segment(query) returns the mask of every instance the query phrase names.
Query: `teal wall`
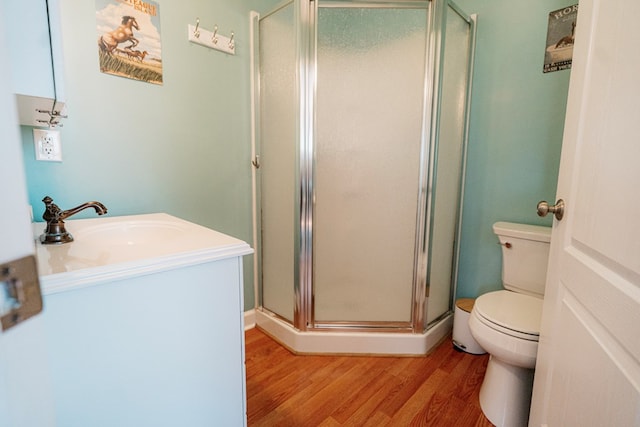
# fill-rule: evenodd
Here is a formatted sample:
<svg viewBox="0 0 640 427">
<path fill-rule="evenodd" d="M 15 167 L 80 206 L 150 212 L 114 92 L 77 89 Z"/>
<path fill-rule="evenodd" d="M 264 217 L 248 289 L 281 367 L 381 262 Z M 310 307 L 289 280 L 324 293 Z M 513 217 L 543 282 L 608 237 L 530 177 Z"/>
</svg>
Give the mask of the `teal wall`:
<svg viewBox="0 0 640 427">
<path fill-rule="evenodd" d="M 501 287 L 501 250 L 490 226 L 497 221 L 510 221 L 532 224 L 551 225 L 551 218 L 538 218 L 535 206 L 541 200 L 555 201 L 556 186 L 570 71 L 560 71 L 546 74 L 542 72 L 549 12 L 577 2 L 569 0 L 519 1 L 507 2 L 500 0 L 458 0 L 457 4 L 468 13 L 478 13 L 477 41 L 466 177 L 457 297 L 472 297 Z"/>
<path fill-rule="evenodd" d="M 22 127 L 29 197 L 37 218 L 42 213 L 41 199 L 48 194 L 64 209 L 89 200 L 99 200 L 108 206 L 110 216 L 164 211 L 243 239 L 252 244 L 250 142 L 249 9 L 265 12 L 281 2 L 273 0 L 233 0 L 212 2 L 206 0 L 158 1 L 160 6 L 164 73 L 164 85 L 158 86 L 103 74 L 98 71 L 94 1 L 61 0 L 67 95 L 70 116 L 61 132 L 64 157 L 63 163 L 34 162 L 31 128 Z M 503 220 L 549 225 L 551 220 L 537 218 L 534 205 L 541 199 L 554 200 L 569 72 L 541 73 L 549 11 L 568 5 L 557 0 L 508 2 L 493 0 L 458 0 L 458 4 L 469 13 L 479 13 L 478 32 L 459 273 L 458 296 L 473 296 L 500 287 L 500 248 L 491 230 L 492 222 Z M 231 56 L 187 42 L 186 27 L 198 17 L 207 30 L 217 24 L 223 34 L 235 31 L 236 55 Z M 252 257 L 245 257 L 245 309 L 254 307 Z"/>
<path fill-rule="evenodd" d="M 61 130 L 63 163 L 35 162 L 31 128 L 22 127 L 29 198 L 37 220 L 41 220 L 42 198 L 49 194 L 64 210 L 89 200 L 99 200 L 108 207 L 110 216 L 155 212 L 166 212 L 240 238 L 252 244 L 250 141 L 249 9 L 259 5 L 257 0 L 210 1 L 204 0 L 158 1 L 160 12 L 164 85 L 154 85 L 101 73 L 98 66 L 95 2 L 91 0 L 60 0 L 66 89 L 69 116 Z M 187 42 L 187 24 L 194 24 L 198 16 L 203 27 L 212 30 L 216 23 L 224 36 L 235 31 L 236 55 L 232 56 Z M 245 258 L 245 308 L 254 307 L 252 255 Z M 89 213 L 77 217 L 96 215 Z"/>
</svg>

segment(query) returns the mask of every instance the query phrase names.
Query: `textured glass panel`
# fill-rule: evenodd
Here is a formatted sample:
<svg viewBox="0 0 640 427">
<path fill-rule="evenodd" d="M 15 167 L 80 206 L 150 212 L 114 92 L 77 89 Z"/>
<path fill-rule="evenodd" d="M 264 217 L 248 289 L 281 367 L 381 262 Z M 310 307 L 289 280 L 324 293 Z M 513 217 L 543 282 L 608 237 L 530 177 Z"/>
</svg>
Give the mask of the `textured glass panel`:
<svg viewBox="0 0 640 427">
<path fill-rule="evenodd" d="M 291 4 L 277 12 L 264 18 L 260 23 L 260 143 L 261 165 L 259 172 L 261 180 L 262 272 L 262 290 L 263 306 L 273 312 L 293 322 L 294 286 L 294 250 L 295 168 L 296 163 L 295 130 L 297 106 L 295 84 L 296 80 L 295 69 L 294 8 Z"/>
<path fill-rule="evenodd" d="M 437 167 L 433 205 L 433 224 L 431 240 L 429 287 L 427 310 L 427 324 L 449 311 L 452 288 L 452 273 L 454 265 L 454 241 L 458 219 L 457 215 L 460 197 L 460 183 L 462 167 L 462 154 L 464 139 L 466 99 L 467 95 L 470 36 L 470 25 L 449 7 L 447 11 L 443 65 L 439 133 L 436 163 Z"/>
<path fill-rule="evenodd" d="M 316 321 L 391 321 L 408 322 L 411 318 L 422 121 L 423 115 L 422 103 L 424 91 L 427 11 L 417 9 L 355 9 L 328 8 L 319 10 L 318 29 L 315 196 L 314 219 L 314 288 Z"/>
</svg>

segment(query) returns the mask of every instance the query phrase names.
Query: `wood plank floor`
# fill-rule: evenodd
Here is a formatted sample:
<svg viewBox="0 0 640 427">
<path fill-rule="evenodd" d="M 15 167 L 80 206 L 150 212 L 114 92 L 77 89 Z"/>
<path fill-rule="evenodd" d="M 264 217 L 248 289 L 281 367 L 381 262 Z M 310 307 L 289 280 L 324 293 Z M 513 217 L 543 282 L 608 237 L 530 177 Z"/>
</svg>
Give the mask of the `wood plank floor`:
<svg viewBox="0 0 640 427">
<path fill-rule="evenodd" d="M 294 355 L 255 327 L 246 333 L 247 410 L 249 426 L 289 426 L 293 427 L 334 426 L 462 426 L 488 427 L 492 425 L 483 415 L 479 406 L 478 396 L 489 355 L 476 356 L 454 350 L 449 339 L 442 343 L 433 353 L 426 357 L 383 357 Z"/>
</svg>

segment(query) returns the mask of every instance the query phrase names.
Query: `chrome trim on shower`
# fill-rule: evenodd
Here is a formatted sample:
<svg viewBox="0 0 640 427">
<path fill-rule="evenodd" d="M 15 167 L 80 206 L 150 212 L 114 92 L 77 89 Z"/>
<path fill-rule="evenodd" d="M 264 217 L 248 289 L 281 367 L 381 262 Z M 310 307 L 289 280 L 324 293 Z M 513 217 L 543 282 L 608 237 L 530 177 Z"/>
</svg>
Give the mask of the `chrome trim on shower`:
<svg viewBox="0 0 640 427">
<path fill-rule="evenodd" d="M 259 55 L 259 29 L 260 15 L 256 12 L 251 12 L 250 17 L 250 33 L 251 37 L 250 44 L 251 53 L 250 58 L 250 64 L 251 94 L 252 98 L 251 107 L 252 118 L 251 119 L 251 127 L 252 157 L 259 155 L 259 150 L 258 141 L 260 141 L 260 110 L 259 106 L 260 80 L 260 73 L 258 61 Z M 258 173 L 257 168 L 252 170 L 252 191 L 253 195 L 252 206 L 252 211 L 253 227 L 252 231 L 254 248 L 256 248 L 256 253 L 253 257 L 254 277 L 253 287 L 254 291 L 254 308 L 259 308 L 262 304 L 262 300 L 261 296 L 262 288 L 262 282 L 259 274 L 262 270 L 262 260 L 257 251 L 261 246 L 261 217 L 259 213 L 261 204 L 261 185 L 258 184 Z"/>
<path fill-rule="evenodd" d="M 432 182 L 434 171 L 434 159 L 435 121 L 437 112 L 433 107 L 436 103 L 436 98 L 439 73 L 439 57 L 436 53 L 439 49 L 439 27 L 438 23 L 439 2 L 432 2 L 428 10 L 427 21 L 427 52 L 425 56 L 425 70 L 423 111 L 420 183 L 420 192 L 418 196 L 418 211 L 416 217 L 416 235 L 413 301 L 411 321 L 413 332 L 420 333 L 425 330 L 426 309 L 429 291 L 428 282 L 430 229 L 427 224 L 432 222 Z"/>
<path fill-rule="evenodd" d="M 313 331 L 338 331 L 336 330 L 352 332 L 389 332 L 412 333 L 414 332 L 412 327 L 406 322 L 374 321 L 362 321 L 357 323 L 344 321 L 333 321 L 327 323 L 321 322 L 317 322 L 314 324 Z"/>
<path fill-rule="evenodd" d="M 467 94 L 465 101 L 466 105 L 464 135 L 462 155 L 462 172 L 459 192 L 461 196 L 457 214 L 458 221 L 455 236 L 454 257 L 455 267 L 452 278 L 453 280 L 450 301 L 450 307 L 454 308 L 454 302 L 458 281 L 458 269 L 460 254 L 460 237 L 462 233 L 462 221 L 466 174 L 467 155 L 469 138 L 470 114 L 472 95 L 473 78 L 475 59 L 475 52 L 477 32 L 477 14 L 467 15 L 453 0 L 448 0 L 448 4 L 457 14 L 468 22 L 470 34 L 468 67 Z"/>
<path fill-rule="evenodd" d="M 385 1 L 290 0 L 280 3 L 276 9 L 259 17 L 260 21 L 293 4 L 295 21 L 294 30 L 296 41 L 296 114 L 295 133 L 296 157 L 295 198 L 296 202 L 294 218 L 295 234 L 293 271 L 294 279 L 293 322 L 263 307 L 259 309 L 293 325 L 298 331 L 369 331 L 384 332 L 388 331 L 421 333 L 428 329 L 427 318 L 429 259 L 433 222 L 433 192 L 436 169 L 434 161 L 437 153 L 437 133 L 439 93 L 440 89 L 442 32 L 444 12 L 448 0 L 427 1 L 423 0 Z M 334 8 L 338 7 L 351 8 L 357 7 L 378 8 L 415 8 L 426 9 L 426 60 L 423 93 L 420 163 L 416 236 L 414 251 L 414 273 L 411 305 L 410 320 L 397 322 L 367 321 L 316 321 L 314 312 L 313 267 L 313 230 L 315 174 L 314 155 L 316 139 L 315 124 L 317 25 L 318 8 Z M 257 77 L 255 87 L 258 100 L 260 96 L 259 65 L 254 64 Z M 260 126 L 260 113 L 257 107 L 255 114 L 258 139 Z M 256 299 L 262 307 L 262 288 Z M 456 264 L 459 248 L 456 242 L 455 250 Z M 259 232 L 256 245 L 262 246 Z M 457 216 L 461 219 L 461 203 Z M 453 289 L 449 295 L 452 301 L 454 293 Z M 458 220 L 457 236 L 461 228 Z M 258 188 L 256 197 L 260 197 L 261 192 Z M 254 54 L 260 51 L 256 46 Z M 468 129 L 468 111 L 466 124 Z"/>
<path fill-rule="evenodd" d="M 424 9 L 429 7 L 430 0 L 407 0 L 395 2 L 386 0 L 367 0 L 363 1 L 355 0 L 320 0 L 321 7 L 326 8 L 382 8 L 405 9 L 413 9 L 417 8 Z"/>
<path fill-rule="evenodd" d="M 298 183 L 296 196 L 299 201 L 298 214 L 298 222 L 300 226 L 296 232 L 296 248 L 299 255 L 296 265 L 294 288 L 294 327 L 302 331 L 307 330 L 313 318 L 312 276 L 313 266 L 312 252 L 313 248 L 313 188 L 314 184 L 313 167 L 313 154 L 315 138 L 314 126 L 315 72 L 315 36 L 315 19 L 317 8 L 317 2 L 299 0 L 295 2 L 298 19 L 296 26 L 297 54 L 297 62 L 298 66 L 296 75 L 298 95 L 298 111 L 296 127 L 297 145 L 299 150 L 298 159 Z"/>
<path fill-rule="evenodd" d="M 433 102 L 432 95 L 434 91 L 433 81 L 434 73 L 430 63 L 431 59 L 429 53 L 438 52 L 433 48 L 431 40 L 436 36 L 433 24 L 435 18 L 432 12 L 433 2 L 424 0 L 396 2 L 386 1 L 376 1 L 323 0 L 314 2 L 316 15 L 319 8 L 390 8 L 394 9 L 411 8 L 426 9 L 427 13 L 427 47 L 424 90 L 425 100 L 423 107 L 420 170 L 421 184 L 418 196 L 419 200 L 419 207 L 416 215 L 417 229 L 414 257 L 415 265 L 426 266 L 428 262 L 428 254 L 424 239 L 428 242 L 428 232 L 423 239 L 421 230 L 425 230 L 426 210 L 420 208 L 429 204 L 428 189 L 429 163 L 429 144 L 431 131 L 430 120 Z M 312 302 L 308 319 L 308 328 L 315 331 L 336 329 L 366 331 L 390 331 L 422 333 L 426 328 L 424 312 L 426 308 L 426 276 L 414 267 L 414 283 L 412 289 L 410 320 L 406 322 L 358 321 L 317 321 L 313 312 Z M 315 53 L 316 43 L 311 43 L 313 60 L 312 69 L 315 78 L 316 64 L 316 57 Z M 309 280 L 309 288 L 314 289 L 311 285 L 313 278 L 313 256 L 311 256 Z M 317 23 L 314 19 L 312 33 L 317 41 Z M 313 144 L 311 144 L 309 153 L 312 167 L 313 167 Z M 312 224 L 313 210 L 308 224 Z M 315 85 L 313 91 L 313 100 L 315 100 Z M 308 233 L 312 242 L 312 230 Z M 311 107 L 315 110 L 315 104 L 309 103 Z M 426 270 L 422 267 L 420 271 Z"/>
</svg>

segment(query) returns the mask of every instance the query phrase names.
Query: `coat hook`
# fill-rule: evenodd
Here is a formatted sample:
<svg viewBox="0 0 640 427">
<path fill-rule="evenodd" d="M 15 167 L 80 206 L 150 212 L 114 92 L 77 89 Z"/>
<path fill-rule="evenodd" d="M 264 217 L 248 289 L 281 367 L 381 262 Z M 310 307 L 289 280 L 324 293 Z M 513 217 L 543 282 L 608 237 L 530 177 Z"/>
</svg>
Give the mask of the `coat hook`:
<svg viewBox="0 0 640 427">
<path fill-rule="evenodd" d="M 206 47 L 224 52 L 231 55 L 235 55 L 235 33 L 231 32 L 229 37 L 219 31 L 219 27 L 216 23 L 212 31 L 200 26 L 200 19 L 196 17 L 196 22 L 195 26 L 191 24 L 186 25 L 188 28 L 187 37 L 189 41 Z"/>
<path fill-rule="evenodd" d="M 212 41 L 213 44 L 217 44 L 218 40 L 217 35 L 218 30 L 218 26 L 216 25 L 215 24 L 211 41 Z"/>
<path fill-rule="evenodd" d="M 197 18 L 196 21 L 196 25 L 194 31 L 194 36 L 197 38 L 199 38 L 200 34 L 199 29 L 199 18 Z"/>
</svg>

